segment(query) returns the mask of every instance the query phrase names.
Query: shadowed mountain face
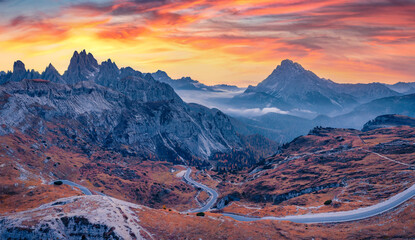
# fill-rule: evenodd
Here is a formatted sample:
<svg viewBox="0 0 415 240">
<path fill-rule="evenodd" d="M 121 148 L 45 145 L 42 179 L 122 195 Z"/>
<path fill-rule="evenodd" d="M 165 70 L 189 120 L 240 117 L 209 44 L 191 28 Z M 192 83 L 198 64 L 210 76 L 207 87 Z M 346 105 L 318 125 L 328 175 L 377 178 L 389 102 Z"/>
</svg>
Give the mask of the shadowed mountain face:
<svg viewBox="0 0 415 240">
<path fill-rule="evenodd" d="M 87 144 L 116 150 L 131 155 L 146 158 L 151 155 L 157 159 L 180 162 L 194 161 L 196 159 L 208 159 L 212 153 L 224 152 L 243 147 L 240 137 L 236 132 L 229 117 L 218 110 L 209 109 L 199 105 L 189 105 L 183 102 L 173 89 L 167 84 L 158 82 L 149 74 L 145 75 L 128 67 L 119 69 L 116 64 L 109 60 L 99 65 L 92 55 L 83 51 L 79 53 L 75 52 L 71 60 L 67 71 L 62 77 L 51 64 L 42 75 L 43 79 L 26 79 L 27 72 L 20 61 L 15 63 L 15 72 L 10 73 L 14 80 L 0 86 L 0 96 L 1 100 L 0 115 L 0 135 L 10 134 L 16 131 L 20 131 L 27 134 L 46 134 L 57 131 L 65 136 L 80 139 Z M 88 152 L 88 145 L 84 150 Z"/>
</svg>

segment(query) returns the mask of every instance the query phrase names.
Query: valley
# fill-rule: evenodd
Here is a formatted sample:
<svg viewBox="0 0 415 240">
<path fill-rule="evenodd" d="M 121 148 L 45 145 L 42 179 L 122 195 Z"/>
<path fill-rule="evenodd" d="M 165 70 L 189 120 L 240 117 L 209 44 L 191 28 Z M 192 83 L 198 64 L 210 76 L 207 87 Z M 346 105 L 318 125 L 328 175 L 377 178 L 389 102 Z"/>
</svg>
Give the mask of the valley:
<svg viewBox="0 0 415 240">
<path fill-rule="evenodd" d="M 0 238 L 145 239 L 178 239 L 184 238 L 223 239 L 241 239 L 247 234 L 258 239 L 281 238 L 354 238 L 358 228 L 363 237 L 412 237 L 415 161 L 415 121 L 412 117 L 412 95 L 402 95 L 402 85 L 398 93 L 384 85 L 341 85 L 319 77 L 290 60 L 284 60 L 265 81 L 240 93 L 241 89 L 226 85 L 207 86 L 188 78 L 173 80 L 164 72 L 146 74 L 128 67 L 119 68 L 111 59 L 100 63 L 86 50 L 74 53 L 64 74 L 60 75 L 51 64 L 41 73 L 27 70 L 21 61 L 15 61 L 14 71 L 1 76 L 0 95 L 0 210 Z M 242 101 L 271 112 L 249 116 L 231 115 L 219 109 L 183 101 L 175 89 L 215 93 L 233 90 L 232 104 Z M 316 119 L 294 114 L 322 109 Z M 369 96 L 347 92 L 345 87 L 370 92 Z M 263 100 L 277 105 L 261 106 Z M 296 88 L 303 80 L 307 83 L 303 88 Z M 258 101 L 251 97 L 260 94 L 262 100 Z M 337 226 L 334 231 L 326 232 L 332 226 Z M 296 98 L 297 94 L 303 94 L 306 98 Z"/>
</svg>

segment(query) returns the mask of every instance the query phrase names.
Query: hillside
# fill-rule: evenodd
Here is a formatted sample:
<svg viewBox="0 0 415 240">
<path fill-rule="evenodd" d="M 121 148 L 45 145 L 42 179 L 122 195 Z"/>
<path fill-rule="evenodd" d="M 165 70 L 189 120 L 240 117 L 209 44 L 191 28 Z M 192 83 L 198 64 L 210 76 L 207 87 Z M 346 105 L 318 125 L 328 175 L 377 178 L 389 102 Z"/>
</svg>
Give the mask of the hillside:
<svg viewBox="0 0 415 240">
<path fill-rule="evenodd" d="M 395 209 L 374 217 L 353 222 L 324 224 L 304 224 L 266 220 L 251 222 L 241 222 L 222 215 L 221 211 L 258 216 L 270 215 L 279 216 L 348 210 L 372 205 L 392 196 L 413 184 L 413 170 L 404 164 L 413 164 L 414 142 L 415 129 L 410 127 L 389 127 L 365 132 L 343 129 L 316 128 L 307 136 L 299 138 L 281 148 L 279 153 L 269 158 L 244 175 L 234 175 L 230 173 L 216 175 L 214 171 L 209 171 L 210 177 L 203 172 L 195 173 L 193 178 L 211 185 L 217 181 L 223 182 L 216 186 L 222 197 L 226 196 L 233 203 L 218 212 L 206 212 L 203 218 L 194 213 L 178 212 L 168 204 L 166 209 L 155 209 L 99 195 L 68 197 L 73 194 L 82 195 L 74 190 L 66 192 L 67 198 L 56 197 L 36 202 L 45 204 L 32 210 L 25 210 L 37 206 L 27 205 L 20 209 L 26 211 L 14 213 L 4 213 L 0 218 L 0 235 L 4 238 L 12 237 L 47 238 L 65 237 L 142 239 L 174 239 L 178 236 L 192 239 L 196 238 L 211 239 L 238 239 L 250 236 L 260 239 L 294 239 L 323 238 L 336 239 L 373 237 L 378 238 L 411 238 L 415 236 L 412 228 L 407 228 L 414 223 L 414 200 L 409 200 Z M 49 193 L 60 192 L 64 189 L 72 190 L 65 185 L 57 186 L 50 185 Z M 37 186 L 30 191 L 42 191 L 41 186 Z M 301 192 L 304 186 L 311 190 Z M 323 204 L 328 200 L 333 200 L 328 205 Z M 10 144 L 9 153 L 15 147 Z M 330 181 L 337 184 L 328 184 L 323 181 Z M 23 199 L 33 195 L 26 194 Z M 50 160 L 57 162 L 54 156 Z M 163 171 L 157 170 L 157 176 Z"/>
<path fill-rule="evenodd" d="M 280 148 L 278 153 L 266 159 L 256 167 L 244 173 L 235 174 L 211 171 L 194 177 L 199 180 L 217 188 L 220 193 L 220 199 L 217 206 L 223 208 L 223 212 L 234 212 L 256 216 L 279 216 L 289 214 L 303 214 L 313 212 L 319 212 L 347 210 L 372 205 L 406 189 L 415 183 L 413 180 L 415 163 L 413 157 L 415 153 L 414 142 L 415 128 L 404 126 L 381 128 L 365 132 L 349 129 L 315 128 L 307 135 L 298 138 Z M 327 206 L 322 203 L 330 199 L 333 203 Z M 219 182 L 208 181 L 207 175 Z"/>
</svg>

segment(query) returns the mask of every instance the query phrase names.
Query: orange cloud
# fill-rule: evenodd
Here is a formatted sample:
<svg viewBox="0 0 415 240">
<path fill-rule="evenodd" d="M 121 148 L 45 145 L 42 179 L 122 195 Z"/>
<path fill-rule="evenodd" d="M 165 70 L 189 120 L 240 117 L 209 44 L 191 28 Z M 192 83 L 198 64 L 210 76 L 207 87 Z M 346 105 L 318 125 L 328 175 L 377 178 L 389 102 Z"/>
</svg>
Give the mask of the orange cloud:
<svg viewBox="0 0 415 240">
<path fill-rule="evenodd" d="M 413 62 L 415 55 L 415 20 L 413 16 L 415 5 L 414 1 L 376 1 L 328 0 L 308 1 L 304 0 L 286 1 L 259 0 L 255 1 L 241 0 L 114 0 L 104 2 L 94 1 L 63 5 L 50 12 L 39 12 L 35 10 L 24 15 L 11 16 L 0 25 L 0 56 L 15 55 L 10 52 L 15 51 L 18 56 L 26 56 L 30 60 L 34 56 L 40 55 L 54 59 L 53 51 L 62 53 L 57 64 L 63 71 L 73 50 L 86 48 L 98 55 L 110 54 L 104 58 L 110 57 L 124 64 L 139 68 L 143 71 L 151 71 L 159 68 L 168 70 L 174 76 L 194 75 L 201 81 L 209 84 L 223 82 L 246 85 L 258 82 L 272 70 L 281 59 L 292 58 L 324 77 L 329 77 L 336 81 L 347 82 L 359 82 L 382 81 L 387 82 L 414 81 L 415 69 L 402 61 Z M 6 60 L 0 60 L 1 65 L 6 64 Z M 258 68 L 265 73 L 258 74 Z"/>
</svg>

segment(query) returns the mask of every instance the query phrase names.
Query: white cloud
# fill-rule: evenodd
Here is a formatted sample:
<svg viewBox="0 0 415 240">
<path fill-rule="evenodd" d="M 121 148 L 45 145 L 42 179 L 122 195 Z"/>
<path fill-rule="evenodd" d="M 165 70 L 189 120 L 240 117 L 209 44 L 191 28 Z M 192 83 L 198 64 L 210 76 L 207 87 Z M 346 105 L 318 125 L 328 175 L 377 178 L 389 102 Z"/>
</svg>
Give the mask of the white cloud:
<svg viewBox="0 0 415 240">
<path fill-rule="evenodd" d="M 229 114 L 231 115 L 235 115 L 248 117 L 252 117 L 259 116 L 270 113 L 287 114 L 291 113 L 290 112 L 281 110 L 277 108 L 273 107 L 269 107 L 265 108 L 257 108 L 241 109 L 237 109 L 233 108 L 223 109 L 224 112 Z"/>
</svg>

